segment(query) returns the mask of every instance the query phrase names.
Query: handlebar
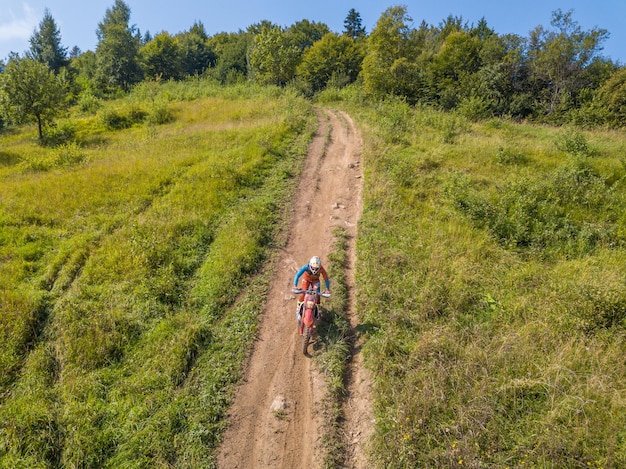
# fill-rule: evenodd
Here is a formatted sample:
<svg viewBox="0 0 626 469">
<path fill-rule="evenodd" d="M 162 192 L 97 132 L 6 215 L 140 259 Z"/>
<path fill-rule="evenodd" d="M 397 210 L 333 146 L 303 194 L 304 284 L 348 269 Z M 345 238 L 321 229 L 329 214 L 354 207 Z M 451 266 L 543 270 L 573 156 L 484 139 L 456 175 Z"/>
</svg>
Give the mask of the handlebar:
<svg viewBox="0 0 626 469">
<path fill-rule="evenodd" d="M 292 293 L 297 294 L 302 294 L 302 293 L 306 294 L 315 295 L 319 295 L 325 298 L 329 298 L 332 297 L 330 293 L 319 292 L 316 290 L 305 290 L 298 288 L 292 288 Z"/>
</svg>

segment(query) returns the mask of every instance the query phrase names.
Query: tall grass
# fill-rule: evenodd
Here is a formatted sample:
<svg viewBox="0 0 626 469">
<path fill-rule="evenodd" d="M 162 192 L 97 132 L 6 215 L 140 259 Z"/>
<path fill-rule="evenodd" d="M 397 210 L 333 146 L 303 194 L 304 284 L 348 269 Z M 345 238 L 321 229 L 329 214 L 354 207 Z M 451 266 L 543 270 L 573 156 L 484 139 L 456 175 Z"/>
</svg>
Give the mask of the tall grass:
<svg viewBox="0 0 626 469">
<path fill-rule="evenodd" d="M 159 85 L 146 100 L 143 88 L 123 100 L 105 103 L 93 115 L 77 117 L 75 140 L 85 158 L 79 162 L 33 166 L 29 162 L 58 150 L 34 146 L 28 128 L 8 137 L 8 151 L 21 155 L 0 172 L 0 284 L 2 301 L 0 363 L 0 467 L 212 467 L 214 448 L 219 440 L 225 412 L 256 326 L 271 269 L 260 269 L 280 242 L 283 208 L 289 198 L 316 121 L 310 105 L 293 95 L 272 89 L 223 89 L 197 79 L 188 83 Z M 121 129 L 109 126 L 103 116 L 140 109 L 148 115 L 156 102 L 173 117 L 160 122 L 139 119 Z"/>
<path fill-rule="evenodd" d="M 373 371 L 376 425 L 372 463 L 380 468 L 448 467 L 582 467 L 617 468 L 626 465 L 626 406 L 622 395 L 626 384 L 626 326 L 625 169 L 621 155 L 625 142 L 621 133 L 582 133 L 496 120 L 472 123 L 461 117 L 425 109 L 411 109 L 401 103 L 366 105 L 346 91 L 343 104 L 357 119 L 365 139 L 364 169 L 365 173 L 364 206 L 359 228 L 357 268 L 362 329 L 370 331 L 363 350 L 366 364 Z"/>
</svg>

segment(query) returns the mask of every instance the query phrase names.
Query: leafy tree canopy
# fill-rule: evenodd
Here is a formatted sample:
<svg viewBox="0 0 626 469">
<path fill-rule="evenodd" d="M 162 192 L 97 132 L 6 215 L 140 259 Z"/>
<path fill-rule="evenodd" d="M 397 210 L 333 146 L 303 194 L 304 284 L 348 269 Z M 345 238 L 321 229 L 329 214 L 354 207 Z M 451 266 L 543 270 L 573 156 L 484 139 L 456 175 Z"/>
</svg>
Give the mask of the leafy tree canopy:
<svg viewBox="0 0 626 469">
<path fill-rule="evenodd" d="M 332 80 L 344 85 L 355 81 L 360 71 L 364 53 L 364 47 L 344 34 L 340 36 L 334 33 L 328 33 L 319 41 L 306 51 L 298 68 L 298 75 L 306 82 L 314 93 L 322 89 Z"/>
<path fill-rule="evenodd" d="M 138 61 L 138 51 L 142 44 L 140 33 L 135 26 L 129 26 L 130 16 L 131 11 L 127 4 L 120 0 L 116 0 L 114 6 L 108 9 L 102 22 L 98 24 L 97 35 L 99 41 L 96 49 L 97 61 L 97 80 L 104 87 L 128 89 L 130 85 L 138 82 L 142 78 L 141 71 Z"/>
<path fill-rule="evenodd" d="M 17 124 L 32 122 L 37 122 L 39 140 L 43 142 L 44 134 L 44 128 L 52 123 L 54 119 L 63 110 L 66 92 L 62 82 L 47 65 L 28 57 L 21 58 L 14 56 L 9 60 L 4 73 L 0 75 L 0 104 L 4 114 L 13 122 Z"/>
<path fill-rule="evenodd" d="M 140 49 L 139 54 L 141 64 L 144 76 L 154 78 L 159 78 L 165 80 L 181 78 L 182 63 L 179 51 L 178 39 L 173 38 L 168 32 L 163 32 L 158 34 L 149 42 Z"/>
</svg>

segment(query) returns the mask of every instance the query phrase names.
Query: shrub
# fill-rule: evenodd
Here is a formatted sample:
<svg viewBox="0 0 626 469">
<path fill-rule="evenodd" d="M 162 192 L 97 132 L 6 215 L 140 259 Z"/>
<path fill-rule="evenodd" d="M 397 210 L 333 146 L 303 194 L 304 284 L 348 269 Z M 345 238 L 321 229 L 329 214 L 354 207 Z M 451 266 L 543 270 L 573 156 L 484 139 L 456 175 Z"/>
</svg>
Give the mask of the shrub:
<svg viewBox="0 0 626 469">
<path fill-rule="evenodd" d="M 410 107 L 403 99 L 390 97 L 379 105 L 377 111 L 380 129 L 384 139 L 391 143 L 402 143 L 405 139 L 407 133 L 410 129 L 410 123 L 412 115 Z"/>
<path fill-rule="evenodd" d="M 102 100 L 91 93 L 82 93 L 78 100 L 78 106 L 81 112 L 89 114 L 95 114 L 102 106 Z"/>
<path fill-rule="evenodd" d="M 468 119 L 476 121 L 490 117 L 492 113 L 490 105 L 483 97 L 471 97 L 462 100 L 458 107 L 458 111 L 460 114 Z"/>
<path fill-rule="evenodd" d="M 75 139 L 76 131 L 76 127 L 74 123 L 70 121 L 66 121 L 61 123 L 52 125 L 46 130 L 43 140 L 43 144 L 47 146 L 55 146 L 67 143 Z"/>
<path fill-rule="evenodd" d="M 504 148 L 500 147 L 496 153 L 496 157 L 498 164 L 505 165 L 524 165 L 529 162 L 529 158 L 519 150 L 511 148 Z"/>
<path fill-rule="evenodd" d="M 118 111 L 114 110 L 108 110 L 103 113 L 102 118 L 103 124 L 109 129 L 114 130 L 118 130 L 127 128 L 132 125 L 127 117 Z"/>
<path fill-rule="evenodd" d="M 148 114 L 140 108 L 132 107 L 126 111 L 118 110 L 108 110 L 103 113 L 102 120 L 104 125 L 111 130 L 119 130 L 129 128 L 135 124 L 143 122 L 146 118 Z"/>
<path fill-rule="evenodd" d="M 612 193 L 603 180 L 589 165 L 582 161 L 576 161 L 556 171 L 545 180 L 535 180 L 523 178 L 516 182 L 505 185 L 494 196 L 490 197 L 473 188 L 467 177 L 457 177 L 448 188 L 447 192 L 456 208 L 463 212 L 481 228 L 487 228 L 502 246 L 510 249 L 535 252 L 541 255 L 552 253 L 567 257 L 590 253 L 600 242 L 615 245 L 621 243 L 617 236 L 617 227 L 614 222 L 600 220 L 590 221 L 590 214 L 611 204 Z"/>
<path fill-rule="evenodd" d="M 574 130 L 570 130 L 561 135 L 561 136 L 557 141 L 557 148 L 560 150 L 575 156 L 581 156 L 588 157 L 593 156 L 594 152 L 590 147 L 584 134 Z"/>
<path fill-rule="evenodd" d="M 71 142 L 69 143 L 60 145 L 56 151 L 56 158 L 55 158 L 57 166 L 67 166 L 82 163 L 87 161 L 87 155 L 76 142 Z"/>
<path fill-rule="evenodd" d="M 160 125 L 165 124 L 173 120 L 173 116 L 167 106 L 163 104 L 155 105 L 150 112 L 147 117 L 147 123 L 153 125 Z"/>
</svg>

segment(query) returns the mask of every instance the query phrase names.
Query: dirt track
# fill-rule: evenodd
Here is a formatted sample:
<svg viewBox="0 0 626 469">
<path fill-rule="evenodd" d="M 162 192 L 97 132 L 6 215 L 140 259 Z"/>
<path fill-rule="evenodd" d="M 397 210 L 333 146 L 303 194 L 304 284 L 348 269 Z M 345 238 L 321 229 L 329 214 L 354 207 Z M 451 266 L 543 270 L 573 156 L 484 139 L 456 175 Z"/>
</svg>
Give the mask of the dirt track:
<svg viewBox="0 0 626 469">
<path fill-rule="evenodd" d="M 294 211 L 288 241 L 279 261 L 280 265 L 271 287 L 254 349 L 247 365 L 244 381 L 237 391 L 234 404 L 229 413 L 229 426 L 218 454 L 218 467 L 222 469 L 278 468 L 287 469 L 322 467 L 323 458 L 322 439 L 324 432 L 319 403 L 326 393 L 323 378 L 316 370 L 312 360 L 301 353 L 295 318 L 295 297 L 289 292 L 296 270 L 313 255 L 319 255 L 325 263 L 333 240 L 332 231 L 337 226 L 343 226 L 349 232 L 348 277 L 349 305 L 353 304 L 353 296 L 356 226 L 361 210 L 361 140 L 353 121 L 343 111 L 319 111 L 319 129 L 310 147 L 294 202 Z M 366 468 L 362 449 L 372 426 L 367 383 L 359 354 L 353 354 L 348 375 L 348 398 L 344 406 L 345 424 L 343 429 L 350 468 Z M 354 327 L 356 319 L 351 305 L 348 314 Z M 273 411 L 271 406 L 284 404 L 280 411 Z"/>
</svg>

